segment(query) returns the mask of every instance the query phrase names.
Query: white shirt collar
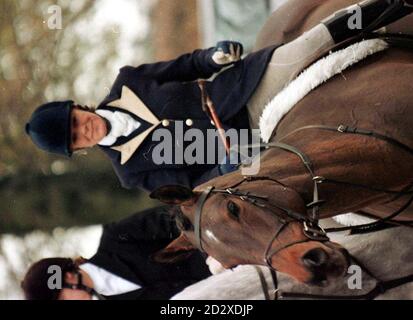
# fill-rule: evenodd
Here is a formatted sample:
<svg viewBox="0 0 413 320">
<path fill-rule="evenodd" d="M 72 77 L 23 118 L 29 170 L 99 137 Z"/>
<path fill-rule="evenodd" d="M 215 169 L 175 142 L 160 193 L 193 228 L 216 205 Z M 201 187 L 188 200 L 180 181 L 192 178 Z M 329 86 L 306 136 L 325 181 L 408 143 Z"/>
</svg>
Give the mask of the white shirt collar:
<svg viewBox="0 0 413 320">
<path fill-rule="evenodd" d="M 107 120 L 108 120 L 111 126 L 111 129 L 107 136 L 102 139 L 98 144 L 104 146 L 112 146 L 116 142 L 119 137 L 123 136 L 127 137 L 134 131 L 138 129 L 141 125 L 141 123 L 137 121 L 130 115 L 124 112 L 119 111 L 101 110 L 97 109 L 96 113 Z"/>
<path fill-rule="evenodd" d="M 142 287 L 138 285 L 120 277 L 109 272 L 91 263 L 86 263 L 81 265 L 80 264 L 80 269 L 86 272 L 92 280 L 94 285 L 94 290 L 100 294 L 107 296 L 118 295 L 137 290 Z"/>
</svg>

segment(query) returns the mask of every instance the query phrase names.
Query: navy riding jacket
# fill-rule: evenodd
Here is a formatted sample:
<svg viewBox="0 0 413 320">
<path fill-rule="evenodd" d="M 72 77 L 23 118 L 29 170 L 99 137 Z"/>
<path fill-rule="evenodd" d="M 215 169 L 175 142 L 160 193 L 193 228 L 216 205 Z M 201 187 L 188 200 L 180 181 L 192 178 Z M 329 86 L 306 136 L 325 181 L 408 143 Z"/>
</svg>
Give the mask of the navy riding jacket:
<svg viewBox="0 0 413 320">
<path fill-rule="evenodd" d="M 168 299 L 188 286 L 210 276 L 211 274 L 205 262 L 205 256 L 199 252 L 195 252 L 189 257 L 183 261 L 170 264 L 156 263 L 152 258 L 153 254 L 163 249 L 179 236 L 180 232 L 174 221 L 168 213 L 168 206 L 145 210 L 116 223 L 105 225 L 97 253 L 87 261 L 111 273 L 138 285 L 140 289 L 120 295 L 107 297 L 107 299 L 122 300 L 160 300 Z"/>
<path fill-rule="evenodd" d="M 208 79 L 223 68 L 214 63 L 211 57 L 216 49 L 212 48 L 203 50 L 197 50 L 190 54 L 185 54 L 174 60 L 149 64 L 144 64 L 137 67 L 126 66 L 121 69 L 108 96 L 101 103 L 97 108 L 116 109 L 107 105 L 112 101 L 120 99 L 123 85 L 129 87 L 159 119 L 168 119 L 170 124 L 166 127 L 159 127 L 170 131 L 175 141 L 175 128 L 178 121 L 182 121 L 184 133 L 191 128 L 197 128 L 205 132 L 209 129 L 215 129 L 201 107 L 201 93 L 196 80 L 201 79 Z M 152 160 L 151 151 L 159 142 L 153 140 L 153 131 L 125 164 L 120 165 L 120 153 L 108 147 L 100 147 L 109 157 L 123 187 L 128 188 L 138 187 L 150 191 L 164 185 L 179 184 L 192 188 L 220 175 L 219 167 L 215 164 L 195 164 L 179 163 L 158 165 Z M 249 129 L 248 116 L 245 106 L 261 80 L 267 65 L 276 46 L 272 46 L 251 54 L 217 75 L 214 80 L 207 82 L 207 91 L 215 105 L 219 117 L 225 128 Z M 121 144 L 137 135 L 149 127 L 143 121 L 143 125 L 128 137 L 120 140 L 116 144 Z M 189 126 L 184 122 L 189 118 L 194 122 Z M 184 147 L 191 143 L 182 141 Z"/>
</svg>

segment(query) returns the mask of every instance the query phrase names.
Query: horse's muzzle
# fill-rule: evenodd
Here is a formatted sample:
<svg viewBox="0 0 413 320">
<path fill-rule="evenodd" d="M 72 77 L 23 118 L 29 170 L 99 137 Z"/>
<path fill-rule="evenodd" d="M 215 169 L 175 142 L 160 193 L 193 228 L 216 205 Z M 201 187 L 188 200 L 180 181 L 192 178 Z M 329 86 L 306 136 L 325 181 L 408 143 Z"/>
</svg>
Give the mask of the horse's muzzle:
<svg viewBox="0 0 413 320">
<path fill-rule="evenodd" d="M 341 278 L 345 275 L 349 265 L 349 255 L 345 249 L 333 249 L 329 248 L 326 250 L 323 248 L 319 247 L 310 250 L 303 255 L 301 259 L 303 264 L 308 271 L 312 274 L 312 278 L 307 283 L 311 285 L 324 287 L 329 285 L 330 281 L 334 281 L 336 279 Z"/>
</svg>

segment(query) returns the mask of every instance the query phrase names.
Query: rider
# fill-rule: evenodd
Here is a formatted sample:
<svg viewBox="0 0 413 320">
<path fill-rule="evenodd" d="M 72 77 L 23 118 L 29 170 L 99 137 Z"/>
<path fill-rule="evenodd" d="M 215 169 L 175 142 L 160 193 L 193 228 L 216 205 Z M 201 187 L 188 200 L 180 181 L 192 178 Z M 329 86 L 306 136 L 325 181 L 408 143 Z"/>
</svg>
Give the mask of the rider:
<svg viewBox="0 0 413 320">
<path fill-rule="evenodd" d="M 26 299 L 33 300 L 79 300 L 95 298 L 104 299 L 143 300 L 168 299 L 172 296 L 186 287 L 211 275 L 201 253 L 195 252 L 184 260 L 170 264 L 164 264 L 156 262 L 152 259 L 152 255 L 162 249 L 179 236 L 179 231 L 174 221 L 167 212 L 167 207 L 160 207 L 138 213 L 119 222 L 105 225 L 98 250 L 92 258 L 88 259 L 53 258 L 43 259 L 33 264 L 26 274 L 22 286 Z"/>
<path fill-rule="evenodd" d="M 272 46 L 251 54 L 241 61 L 242 45 L 236 42 L 224 41 L 209 49 L 195 51 L 191 54 L 186 54 L 172 61 L 122 68 L 108 96 L 99 105 L 96 110 L 81 106 L 71 101 L 49 103 L 37 108 L 26 127 L 26 131 L 38 147 L 46 151 L 67 156 L 78 150 L 98 146 L 109 157 L 122 185 L 127 188 L 139 187 L 151 191 L 162 185 L 181 184 L 192 188 L 215 177 L 235 170 L 237 166 L 225 161 L 220 165 L 175 161 L 159 164 L 150 155 L 159 144 L 159 129 L 166 129 L 171 137 L 171 153 L 177 153 L 179 148 L 184 149 L 190 143 L 181 138 L 192 129 L 199 129 L 205 138 L 208 129 L 215 129 L 201 107 L 201 95 L 196 80 L 209 78 L 215 74 L 220 73 L 206 84 L 206 91 L 217 108 L 217 114 L 223 124 L 223 128 L 246 129 L 257 128 L 257 121 L 263 109 L 263 104 L 273 92 L 262 90 L 260 83 L 277 47 Z M 342 10 L 328 18 L 295 41 L 280 48 L 288 53 L 288 49 L 295 50 L 294 55 L 312 56 L 336 44 L 367 30 L 374 31 L 412 12 L 412 0 L 368 0 Z M 359 29 L 349 28 L 349 21 L 357 11 L 361 13 L 363 27 Z M 318 43 L 317 49 L 294 45 L 301 42 L 305 44 L 309 39 Z M 280 79 L 279 86 L 284 86 L 289 79 Z M 203 147 L 207 149 L 208 143 L 204 141 Z"/>
</svg>

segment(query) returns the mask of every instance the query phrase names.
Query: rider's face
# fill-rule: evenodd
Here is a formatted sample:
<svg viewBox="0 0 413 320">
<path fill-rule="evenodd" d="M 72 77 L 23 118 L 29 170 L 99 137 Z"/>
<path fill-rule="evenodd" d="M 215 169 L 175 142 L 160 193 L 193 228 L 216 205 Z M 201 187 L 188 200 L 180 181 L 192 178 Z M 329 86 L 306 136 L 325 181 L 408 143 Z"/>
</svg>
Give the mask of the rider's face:
<svg viewBox="0 0 413 320">
<path fill-rule="evenodd" d="M 104 119 L 98 115 L 92 112 L 82 110 L 76 107 L 74 107 L 71 113 L 71 143 L 70 147 L 72 151 L 92 147 L 98 144 L 107 134 L 108 129 L 106 123 Z"/>
</svg>

